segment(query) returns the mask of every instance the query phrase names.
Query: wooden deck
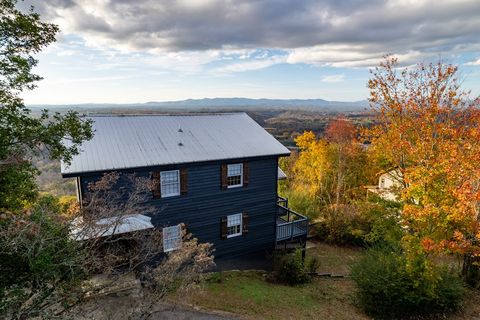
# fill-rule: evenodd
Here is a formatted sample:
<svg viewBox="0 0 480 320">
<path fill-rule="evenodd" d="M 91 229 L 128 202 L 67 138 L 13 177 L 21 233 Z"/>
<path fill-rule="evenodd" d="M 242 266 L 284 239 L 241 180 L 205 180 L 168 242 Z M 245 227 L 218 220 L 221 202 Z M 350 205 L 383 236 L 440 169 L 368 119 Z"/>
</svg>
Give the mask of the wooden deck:
<svg viewBox="0 0 480 320">
<path fill-rule="evenodd" d="M 288 199 L 279 197 L 278 202 L 278 207 L 276 227 L 276 242 L 291 240 L 306 237 L 308 232 L 308 218 L 288 208 Z"/>
</svg>

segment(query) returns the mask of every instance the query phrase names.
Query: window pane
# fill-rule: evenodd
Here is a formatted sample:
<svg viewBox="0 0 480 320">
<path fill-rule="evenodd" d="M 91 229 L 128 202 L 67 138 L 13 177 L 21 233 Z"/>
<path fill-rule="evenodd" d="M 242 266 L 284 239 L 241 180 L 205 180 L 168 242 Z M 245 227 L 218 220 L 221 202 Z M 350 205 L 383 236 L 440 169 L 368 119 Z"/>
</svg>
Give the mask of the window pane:
<svg viewBox="0 0 480 320">
<path fill-rule="evenodd" d="M 228 176 L 235 176 L 240 175 L 242 174 L 242 170 L 243 164 L 239 163 L 241 164 L 230 164 L 227 166 Z"/>
<path fill-rule="evenodd" d="M 243 164 L 241 163 L 238 164 L 231 164 L 227 165 L 227 185 L 230 186 L 242 186 Z"/>
<path fill-rule="evenodd" d="M 179 171 L 177 170 L 173 170 L 171 171 L 165 171 L 161 172 L 161 193 L 162 197 L 179 195 L 180 193 Z"/>
<path fill-rule="evenodd" d="M 238 236 L 236 235 L 241 235 L 242 229 L 242 214 L 237 214 L 233 215 L 227 216 L 227 237 Z"/>
<path fill-rule="evenodd" d="M 181 248 L 182 243 L 181 230 L 180 224 L 176 226 L 166 227 L 162 229 L 163 233 L 163 242 L 164 252 L 167 252 L 175 250 Z"/>
</svg>

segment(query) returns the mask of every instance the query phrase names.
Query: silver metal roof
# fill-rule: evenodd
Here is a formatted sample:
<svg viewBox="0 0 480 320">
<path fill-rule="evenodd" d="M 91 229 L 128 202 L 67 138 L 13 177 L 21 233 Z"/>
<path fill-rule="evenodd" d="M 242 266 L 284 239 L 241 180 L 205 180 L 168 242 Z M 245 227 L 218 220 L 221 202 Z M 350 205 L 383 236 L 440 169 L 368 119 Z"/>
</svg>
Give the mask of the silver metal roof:
<svg viewBox="0 0 480 320">
<path fill-rule="evenodd" d="M 279 180 L 283 180 L 287 179 L 287 176 L 283 170 L 279 167 L 277 169 L 277 179 Z"/>
<path fill-rule="evenodd" d="M 279 142 L 245 113 L 229 114 L 162 115 L 124 116 L 99 116 L 91 117 L 95 134 L 92 140 L 82 143 L 80 155 L 74 156 L 70 165 L 61 164 L 61 171 L 64 176 L 74 176 L 81 173 L 163 165 L 240 158 L 275 155 L 288 155 L 290 151 Z"/>
</svg>

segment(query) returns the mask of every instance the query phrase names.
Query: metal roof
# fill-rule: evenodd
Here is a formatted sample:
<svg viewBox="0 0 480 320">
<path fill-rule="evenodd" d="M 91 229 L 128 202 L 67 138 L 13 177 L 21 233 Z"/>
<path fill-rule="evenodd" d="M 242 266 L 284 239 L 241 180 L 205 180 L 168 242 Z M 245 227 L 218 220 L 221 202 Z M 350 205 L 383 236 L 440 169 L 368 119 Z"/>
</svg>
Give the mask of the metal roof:
<svg viewBox="0 0 480 320">
<path fill-rule="evenodd" d="M 197 162 L 276 155 L 287 155 L 291 152 L 279 142 L 245 113 L 231 113 L 227 114 L 153 115 L 123 116 L 98 116 L 90 117 L 93 121 L 94 137 L 89 141 L 82 143 L 80 155 L 74 156 L 70 165 L 61 164 L 61 171 L 63 176 L 74 176 L 82 173 L 132 168 Z"/>
<path fill-rule="evenodd" d="M 277 169 L 277 179 L 279 180 L 283 180 L 287 179 L 287 176 L 283 170 L 279 167 Z"/>
<path fill-rule="evenodd" d="M 73 229 L 69 232 L 73 239 L 80 241 L 94 238 L 103 237 L 136 231 L 154 228 L 151 222 L 151 217 L 139 214 L 135 214 L 131 215 L 127 215 L 122 217 L 111 217 L 99 219 L 92 224 L 86 224 L 81 216 L 73 220 Z"/>
</svg>

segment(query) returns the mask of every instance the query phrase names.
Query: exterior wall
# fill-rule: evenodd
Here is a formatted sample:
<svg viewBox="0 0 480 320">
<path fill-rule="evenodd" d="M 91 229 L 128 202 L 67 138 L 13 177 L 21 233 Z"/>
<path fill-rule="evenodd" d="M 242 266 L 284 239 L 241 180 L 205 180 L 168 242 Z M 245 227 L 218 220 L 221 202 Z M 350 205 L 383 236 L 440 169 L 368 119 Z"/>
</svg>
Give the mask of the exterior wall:
<svg viewBox="0 0 480 320">
<path fill-rule="evenodd" d="M 202 242 L 208 242 L 213 243 L 216 250 L 214 256 L 232 255 L 265 250 L 274 248 L 275 232 L 277 188 L 277 157 L 257 159 L 244 159 L 225 162 L 215 162 L 176 166 L 146 168 L 135 171 L 137 176 L 150 177 L 150 172 L 184 168 L 188 168 L 188 191 L 187 195 L 156 199 L 150 199 L 147 203 L 155 208 L 155 212 L 152 216 L 152 223 L 157 227 L 173 225 L 184 222 L 189 231 Z M 248 186 L 221 190 L 221 163 L 236 163 L 248 160 L 250 173 Z M 221 240 L 220 227 L 221 217 L 239 213 L 249 213 L 248 234 Z M 100 178 L 101 174 L 81 176 L 81 194 L 85 197 L 88 183 Z M 125 183 L 119 182 L 118 188 L 125 187 Z"/>
<path fill-rule="evenodd" d="M 395 172 L 389 172 L 382 174 L 379 178 L 379 183 L 378 187 L 382 189 L 398 188 L 402 187 L 402 185 L 399 180 L 400 178 L 393 173 Z"/>
<path fill-rule="evenodd" d="M 397 192 L 403 187 L 401 182 L 401 173 L 397 170 L 393 170 L 382 174 L 379 178 L 378 189 L 378 193 L 383 199 L 393 201 L 397 201 L 398 199 Z"/>
</svg>

